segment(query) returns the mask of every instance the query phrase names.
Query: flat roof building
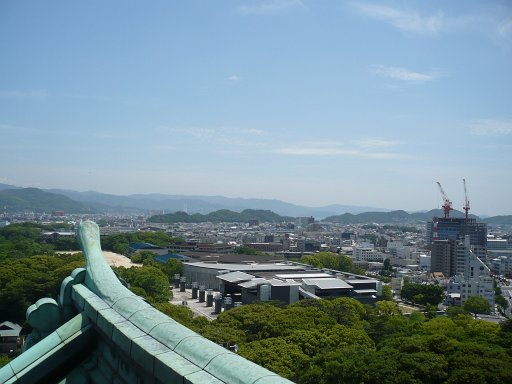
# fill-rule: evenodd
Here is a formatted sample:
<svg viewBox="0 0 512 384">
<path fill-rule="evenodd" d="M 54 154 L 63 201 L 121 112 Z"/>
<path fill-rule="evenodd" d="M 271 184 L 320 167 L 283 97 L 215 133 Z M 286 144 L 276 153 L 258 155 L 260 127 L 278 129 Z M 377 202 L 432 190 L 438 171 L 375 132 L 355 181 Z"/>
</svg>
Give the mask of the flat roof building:
<svg viewBox="0 0 512 384">
<path fill-rule="evenodd" d="M 184 264 L 183 275 L 188 284 L 194 284 L 205 289 L 213 289 L 219 291 L 222 296 L 232 296 L 234 301 L 240 301 L 245 304 L 256 301 L 277 300 L 290 304 L 297 301 L 301 298 L 316 298 L 345 296 L 354 298 L 366 303 L 374 303 L 382 293 L 381 283 L 374 279 L 363 276 L 328 269 L 320 270 L 304 264 L 288 262 L 268 263 L 227 263 L 189 262 Z"/>
<path fill-rule="evenodd" d="M 430 245 L 435 239 L 440 240 L 454 240 L 465 237 L 466 235 L 470 236 L 470 245 L 486 246 L 487 240 L 487 223 L 479 223 L 475 218 L 469 218 L 466 222 L 466 218 L 434 218 L 433 220 L 427 223 L 427 241 Z"/>
</svg>

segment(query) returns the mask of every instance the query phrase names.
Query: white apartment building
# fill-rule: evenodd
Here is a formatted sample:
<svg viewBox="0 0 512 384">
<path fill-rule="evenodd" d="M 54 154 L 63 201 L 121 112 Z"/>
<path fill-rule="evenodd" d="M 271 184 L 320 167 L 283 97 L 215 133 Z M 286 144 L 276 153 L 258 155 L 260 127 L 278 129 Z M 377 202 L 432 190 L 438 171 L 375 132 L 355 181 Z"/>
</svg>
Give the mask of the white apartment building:
<svg viewBox="0 0 512 384">
<path fill-rule="evenodd" d="M 367 243 L 362 243 L 353 248 L 353 259 L 357 262 L 384 262 L 384 254 L 374 249 L 373 244 Z"/>
<path fill-rule="evenodd" d="M 504 254 L 503 255 L 504 251 L 500 251 L 496 256 L 493 251 L 489 251 L 490 259 L 490 265 L 492 270 L 495 274 L 500 275 L 507 277 L 512 277 L 512 250 L 508 250 L 509 254 Z"/>
<path fill-rule="evenodd" d="M 493 278 L 489 276 L 491 273 L 489 268 L 471 249 L 469 236 L 465 236 L 464 243 L 457 244 L 456 251 L 456 268 L 457 274 L 449 279 L 447 290 L 448 295 L 454 297 L 460 297 L 460 305 L 464 305 L 465 301 L 472 296 L 477 296 L 485 298 L 489 303 L 494 313 L 494 291 Z"/>
<path fill-rule="evenodd" d="M 504 249 L 509 249 L 510 245 L 506 239 L 496 238 L 492 237 L 492 238 L 488 236 L 487 241 L 487 249 L 491 250 Z"/>
</svg>

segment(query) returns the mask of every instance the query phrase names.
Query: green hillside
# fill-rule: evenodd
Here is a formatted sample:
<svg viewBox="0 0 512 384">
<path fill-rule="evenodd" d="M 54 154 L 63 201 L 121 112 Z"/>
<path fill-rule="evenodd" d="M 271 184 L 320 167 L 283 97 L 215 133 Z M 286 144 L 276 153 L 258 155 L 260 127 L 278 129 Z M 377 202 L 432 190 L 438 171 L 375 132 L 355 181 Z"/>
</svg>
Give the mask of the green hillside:
<svg viewBox="0 0 512 384">
<path fill-rule="evenodd" d="M 149 220 L 156 223 L 175 223 L 182 222 L 186 223 L 219 222 L 229 222 L 246 223 L 252 220 L 257 220 L 261 222 L 279 222 L 288 221 L 292 218 L 281 216 L 269 210 L 258 210 L 246 209 L 239 213 L 225 209 L 212 212 L 208 214 L 201 214 L 197 213 L 190 215 L 184 212 L 178 212 L 167 214 L 152 216 Z"/>
<path fill-rule="evenodd" d="M 6 207 L 7 212 L 13 212 L 30 211 L 40 213 L 45 212 L 49 213 L 53 211 L 63 211 L 67 213 L 94 213 L 97 211 L 83 203 L 77 202 L 63 195 L 46 192 L 36 188 L 23 188 L 21 189 L 8 189 L 0 191 L 0 207 Z"/>
<path fill-rule="evenodd" d="M 512 215 L 503 215 L 499 216 L 495 216 L 484 219 L 482 221 L 489 224 L 502 225 L 512 225 Z"/>
<path fill-rule="evenodd" d="M 439 209 L 435 209 L 427 212 L 418 212 L 410 214 L 403 210 L 399 210 L 388 212 L 368 212 L 357 214 L 346 213 L 341 215 L 326 217 L 324 221 L 337 223 L 348 224 L 379 223 L 400 223 L 411 222 L 409 223 L 430 221 L 435 216 L 440 217 L 444 216 L 443 211 Z M 451 212 L 450 217 L 464 217 L 464 213 L 456 210 Z M 477 216 L 471 215 L 469 216 L 473 218 Z"/>
</svg>

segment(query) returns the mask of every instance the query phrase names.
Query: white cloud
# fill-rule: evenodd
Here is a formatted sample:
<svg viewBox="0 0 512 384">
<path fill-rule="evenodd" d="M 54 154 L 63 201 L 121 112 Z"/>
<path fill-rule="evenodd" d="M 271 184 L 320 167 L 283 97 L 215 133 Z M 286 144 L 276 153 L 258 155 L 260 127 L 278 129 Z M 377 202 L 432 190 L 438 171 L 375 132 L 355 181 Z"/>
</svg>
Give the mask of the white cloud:
<svg viewBox="0 0 512 384">
<path fill-rule="evenodd" d="M 158 150 L 168 151 L 171 150 L 175 150 L 179 149 L 179 148 L 173 145 L 167 145 L 163 144 L 165 145 L 157 145 L 153 147 L 157 149 Z"/>
<path fill-rule="evenodd" d="M 30 127 L 19 126 L 7 124 L 0 124 L 0 131 L 8 131 L 18 133 L 30 133 L 37 132 L 39 131 L 35 129 Z"/>
<path fill-rule="evenodd" d="M 173 140 L 183 140 L 188 141 L 191 136 L 193 138 L 195 143 L 207 143 L 209 147 L 213 148 L 216 145 L 220 146 L 228 144 L 238 145 L 253 146 L 257 144 L 256 141 L 261 137 L 268 135 L 268 132 L 264 130 L 253 128 L 227 127 L 220 126 L 220 127 L 205 128 L 197 127 L 177 127 L 160 126 L 156 128 L 159 133 L 169 134 Z"/>
<path fill-rule="evenodd" d="M 498 24 L 496 29 L 499 36 L 506 39 L 512 37 L 512 18 L 508 18 L 510 19 L 504 20 L 502 21 Z"/>
<path fill-rule="evenodd" d="M 183 134 L 190 135 L 196 138 L 201 139 L 212 137 L 216 133 L 216 129 L 206 128 L 188 127 L 182 128 L 178 128 L 162 126 L 156 127 L 159 131 L 173 134 L 177 134 L 179 133 Z"/>
<path fill-rule="evenodd" d="M 258 15 L 279 13 L 288 11 L 295 8 L 306 8 L 301 0 L 274 0 L 252 5 L 243 5 L 237 8 L 238 12 L 244 14 L 253 14 Z"/>
<path fill-rule="evenodd" d="M 437 75 L 430 73 L 425 73 L 415 72 L 404 68 L 398 67 L 391 67 L 380 65 L 376 65 L 371 68 L 371 72 L 378 75 L 388 78 L 399 80 L 412 83 L 423 83 L 431 81 L 436 79 Z"/>
<path fill-rule="evenodd" d="M 359 154 L 359 152 L 355 150 L 345 149 L 337 147 L 331 146 L 332 147 L 325 146 L 305 145 L 299 146 L 282 147 L 275 152 L 282 154 L 288 155 L 309 156 L 354 156 Z"/>
<path fill-rule="evenodd" d="M 476 16 L 466 15 L 458 17 L 454 17 L 446 16 L 443 11 L 438 11 L 434 14 L 426 16 L 413 9 L 400 9 L 391 7 L 384 5 L 365 2 L 351 2 L 352 6 L 360 13 L 369 18 L 384 22 L 404 32 L 411 33 L 419 35 L 432 36 L 436 35 L 447 30 L 462 28 L 472 24 L 481 16 Z"/>
<path fill-rule="evenodd" d="M 16 183 L 10 179 L 9 178 L 1 177 L 0 175 L 0 183 L 14 185 L 16 185 Z"/>
<path fill-rule="evenodd" d="M 133 135 L 129 133 L 125 132 L 120 133 L 104 132 L 95 132 L 87 134 L 89 135 L 96 139 L 103 140 L 124 140 L 128 138 L 133 138 Z M 82 135 L 82 132 L 77 132 L 78 135 Z"/>
<path fill-rule="evenodd" d="M 367 17 L 385 22 L 401 30 L 418 34 L 428 34 L 433 35 L 438 33 L 441 29 L 445 21 L 445 15 L 441 12 L 431 16 L 422 16 L 417 11 L 411 10 L 401 10 L 390 7 L 384 5 L 361 2 L 351 4 L 359 11 Z"/>
<path fill-rule="evenodd" d="M 46 98 L 50 95 L 47 91 L 41 90 L 33 90 L 23 91 L 16 90 L 12 91 L 0 91 L 0 97 L 5 98 L 26 98 L 41 99 Z"/>
<path fill-rule="evenodd" d="M 277 154 L 296 156 L 331 156 L 354 157 L 380 159 L 392 159 L 407 158 L 407 156 L 394 152 L 373 152 L 372 149 L 396 146 L 399 142 L 383 139 L 365 139 L 347 143 L 331 142 L 312 142 L 282 147 L 275 150 Z"/>
<path fill-rule="evenodd" d="M 496 136 L 494 137 L 512 135 L 512 121 L 506 121 L 492 120 L 478 120 L 470 124 L 471 134 L 479 136 Z"/>
<path fill-rule="evenodd" d="M 259 136 L 262 136 L 267 134 L 269 132 L 263 131 L 265 130 L 255 129 L 240 129 L 240 132 L 243 133 Z"/>
<path fill-rule="evenodd" d="M 501 46 L 509 48 L 512 38 L 512 16 L 510 7 L 504 6 L 480 6 L 477 12 L 455 15 L 447 13 L 440 9 L 425 14 L 409 6 L 397 7 L 382 5 L 378 2 L 350 1 L 350 7 L 360 14 L 368 18 L 385 23 L 407 34 L 423 36 L 437 36 L 443 33 L 457 31 L 476 33 L 492 40 Z"/>
<path fill-rule="evenodd" d="M 235 74 L 232 75 L 227 78 L 230 81 L 237 82 L 241 80 L 240 76 L 239 76 Z"/>
<path fill-rule="evenodd" d="M 362 148 L 388 148 L 392 147 L 397 146 L 401 143 L 400 142 L 395 140 L 391 140 L 379 138 L 367 138 L 357 141 L 357 145 Z"/>
</svg>

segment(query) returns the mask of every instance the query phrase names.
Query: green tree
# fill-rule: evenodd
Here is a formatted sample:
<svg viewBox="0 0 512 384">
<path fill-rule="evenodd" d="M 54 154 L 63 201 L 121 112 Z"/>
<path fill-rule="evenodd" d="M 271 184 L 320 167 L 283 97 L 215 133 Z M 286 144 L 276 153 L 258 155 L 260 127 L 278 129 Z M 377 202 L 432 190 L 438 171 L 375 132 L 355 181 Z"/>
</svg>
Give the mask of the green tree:
<svg viewBox="0 0 512 384">
<path fill-rule="evenodd" d="M 10 359 L 7 355 L 0 355 L 0 368 L 9 363 Z"/>
<path fill-rule="evenodd" d="M 264 253 L 257 250 L 253 248 L 247 247 L 238 247 L 235 249 L 235 253 L 239 254 L 252 255 L 264 255 Z"/>
<path fill-rule="evenodd" d="M 142 267 L 135 267 L 131 268 L 117 267 L 113 269 L 117 272 L 121 278 L 122 278 L 130 284 L 131 288 L 134 289 L 136 294 L 142 293 L 141 289 L 146 293 L 145 298 L 152 303 L 167 302 L 170 298 L 171 292 L 169 288 L 169 282 L 167 277 L 160 269 L 150 266 L 144 266 Z"/>
<path fill-rule="evenodd" d="M 145 242 L 153 244 L 161 247 L 165 247 L 169 244 L 183 241 L 181 238 L 172 237 L 162 231 L 155 232 L 145 231 L 138 232 L 117 234 L 102 237 L 101 242 L 102 248 L 106 250 L 110 250 L 118 253 L 127 255 L 128 253 L 130 243 Z"/>
<path fill-rule="evenodd" d="M 391 286 L 390 286 L 386 284 L 382 286 L 382 292 L 383 300 L 392 301 L 393 299 L 393 295 L 392 291 Z"/>
<path fill-rule="evenodd" d="M 491 307 L 488 301 L 484 298 L 477 296 L 472 296 L 467 299 L 463 306 L 464 310 L 468 312 L 473 313 L 476 319 L 477 314 L 490 314 L 491 310 Z"/>
<path fill-rule="evenodd" d="M 460 315 L 465 315 L 469 314 L 464 310 L 464 308 L 457 306 L 452 306 L 447 309 L 447 314 L 450 318 L 454 318 Z"/>
<path fill-rule="evenodd" d="M 355 266 L 351 258 L 345 255 L 342 255 L 330 252 L 319 252 L 315 254 L 303 256 L 300 260 L 300 262 L 311 265 L 317 268 L 325 268 L 347 272 L 357 274 L 364 274 L 364 270 Z"/>
<path fill-rule="evenodd" d="M 300 377 L 301 371 L 307 369 L 311 360 L 307 355 L 303 353 L 299 346 L 288 342 L 284 338 L 277 337 L 261 340 L 254 341 L 240 346 L 239 353 L 243 356 L 262 366 L 291 380 L 295 381 Z"/>
<path fill-rule="evenodd" d="M 436 306 L 442 302 L 444 293 L 444 290 L 441 286 L 433 284 L 419 284 L 406 282 L 402 288 L 401 292 L 401 296 L 403 299 L 411 301 L 417 304 L 424 305 L 430 304 Z"/>
<path fill-rule="evenodd" d="M 142 263 L 147 259 L 151 259 L 149 260 L 155 259 L 153 258 L 159 254 L 156 253 L 151 251 L 145 250 L 140 250 L 142 251 L 137 251 L 132 254 L 131 257 L 131 261 L 135 263 Z"/>
<path fill-rule="evenodd" d="M 143 262 L 143 266 L 152 266 L 161 270 L 168 278 L 169 282 L 173 282 L 175 274 L 182 274 L 183 270 L 183 264 L 181 261 L 174 259 L 170 259 L 165 262 L 156 261 L 152 258 L 146 258 Z"/>
<path fill-rule="evenodd" d="M 41 298 L 48 297 L 56 299 L 63 279 L 70 274 L 73 269 L 84 265 L 82 254 L 66 255 L 48 256 L 35 256 L 16 259 L 7 259 L 2 263 L 0 277 L 0 313 L 2 316 L 2 320 L 8 320 L 17 323 L 23 323 L 25 319 L 25 312 L 27 308 Z"/>
</svg>

